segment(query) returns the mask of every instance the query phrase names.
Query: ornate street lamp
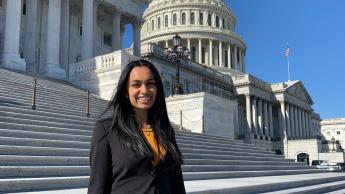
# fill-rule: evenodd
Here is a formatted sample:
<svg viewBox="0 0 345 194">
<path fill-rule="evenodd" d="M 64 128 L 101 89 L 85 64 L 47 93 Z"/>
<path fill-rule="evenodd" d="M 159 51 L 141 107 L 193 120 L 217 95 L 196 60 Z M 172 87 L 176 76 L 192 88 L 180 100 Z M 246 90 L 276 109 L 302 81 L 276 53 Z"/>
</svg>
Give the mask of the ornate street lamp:
<svg viewBox="0 0 345 194">
<path fill-rule="evenodd" d="M 335 149 L 334 145 L 335 143 L 335 138 L 332 136 L 331 140 L 333 145 L 333 148 L 332 150 L 334 153 Z"/>
<path fill-rule="evenodd" d="M 177 33 L 173 38 L 173 43 L 174 45 L 171 51 L 169 48 L 165 48 L 165 54 L 168 59 L 172 61 L 176 64 L 176 69 L 175 82 L 173 90 L 174 91 L 173 94 L 183 94 L 183 90 L 182 85 L 179 80 L 179 64 L 182 59 L 187 59 L 190 53 L 189 50 L 181 45 L 181 38 Z"/>
</svg>

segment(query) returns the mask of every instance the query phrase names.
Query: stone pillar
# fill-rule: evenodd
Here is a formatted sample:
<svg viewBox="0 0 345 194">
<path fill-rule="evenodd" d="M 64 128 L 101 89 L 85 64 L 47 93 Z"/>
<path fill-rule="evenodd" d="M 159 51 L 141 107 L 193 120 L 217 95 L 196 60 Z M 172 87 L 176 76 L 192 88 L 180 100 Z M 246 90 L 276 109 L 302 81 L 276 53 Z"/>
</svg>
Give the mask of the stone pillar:
<svg viewBox="0 0 345 194">
<path fill-rule="evenodd" d="M 258 135 L 258 131 L 257 116 L 257 108 L 256 103 L 257 105 L 256 98 L 257 97 L 253 96 L 252 103 L 252 115 L 253 125 L 252 129 L 254 134 L 257 135 Z"/>
<path fill-rule="evenodd" d="M 305 112 L 306 111 L 302 110 L 302 122 L 303 132 L 303 136 L 306 140 L 307 136 L 306 123 L 306 121 Z"/>
<path fill-rule="evenodd" d="M 290 105 L 289 115 L 290 117 L 290 124 L 291 134 L 291 138 L 294 139 L 296 138 L 295 126 L 294 121 L 294 106 L 292 105 Z"/>
<path fill-rule="evenodd" d="M 244 72 L 246 72 L 245 59 L 245 51 L 243 51 L 242 54 L 242 72 L 246 73 Z"/>
<path fill-rule="evenodd" d="M 267 101 L 264 101 L 263 105 L 264 111 L 264 133 L 266 137 L 269 137 L 269 130 L 268 132 L 269 127 L 268 112 L 268 108 Z"/>
<path fill-rule="evenodd" d="M 219 67 L 223 67 L 224 66 L 223 63 L 223 48 L 222 43 L 223 42 L 219 41 Z"/>
<path fill-rule="evenodd" d="M 97 35 L 98 30 L 97 25 L 98 6 L 100 5 L 100 1 L 94 1 L 93 14 L 93 51 L 92 55 L 93 57 L 98 55 L 97 50 L 97 46 L 99 39 L 99 37 Z M 103 36 L 102 34 L 101 40 L 103 41 Z M 120 47 L 122 47 L 121 44 L 122 44 L 120 41 Z M 121 28 L 120 32 L 122 30 Z"/>
<path fill-rule="evenodd" d="M 209 65 L 211 66 L 215 65 L 213 63 L 213 40 L 210 39 L 209 42 Z"/>
<path fill-rule="evenodd" d="M 202 40 L 200 39 L 198 39 L 198 55 L 199 53 L 198 57 L 198 61 L 201 65 L 202 63 Z"/>
<path fill-rule="evenodd" d="M 234 46 L 234 69 L 239 70 L 238 65 L 238 47 L 236 46 Z"/>
<path fill-rule="evenodd" d="M 258 99 L 258 125 L 259 129 L 258 130 L 260 135 L 263 135 L 263 112 L 262 103 L 262 99 Z"/>
<path fill-rule="evenodd" d="M 83 0 L 83 8 L 82 27 L 82 45 L 81 60 L 85 60 L 93 58 L 94 38 L 93 40 L 94 34 L 94 25 L 93 27 L 94 19 L 94 13 L 93 0 Z"/>
<path fill-rule="evenodd" d="M 242 49 L 238 48 L 239 62 L 239 69 L 242 73 L 243 72 L 242 59 Z"/>
<path fill-rule="evenodd" d="M 315 134 L 313 132 L 312 117 L 311 118 L 312 112 L 310 112 L 308 116 L 308 117 L 309 128 L 310 138 L 315 138 Z"/>
<path fill-rule="evenodd" d="M 302 118 L 301 109 L 299 108 L 297 109 L 298 119 L 298 129 L 300 138 L 303 139 L 303 133 L 302 122 Z"/>
<path fill-rule="evenodd" d="M 189 38 L 187 38 L 187 47 L 190 52 L 191 50 L 191 39 Z M 188 58 L 191 59 L 191 55 L 189 55 Z"/>
<path fill-rule="evenodd" d="M 60 54 L 60 63 L 63 69 L 65 69 L 66 72 L 68 72 L 68 68 L 69 60 L 68 62 L 69 56 L 69 36 L 70 28 L 69 30 L 70 24 L 70 14 L 69 9 L 70 11 L 69 1 L 71 0 L 62 0 L 61 11 L 61 26 L 60 35 L 61 39 Z"/>
<path fill-rule="evenodd" d="M 140 57 L 141 56 L 140 49 L 140 39 L 141 33 L 140 35 L 141 28 L 140 21 L 135 21 L 133 24 L 133 55 Z"/>
<path fill-rule="evenodd" d="M 37 33 L 37 29 L 38 23 L 37 25 L 38 17 L 37 15 L 38 11 L 38 0 L 30 0 L 32 1 L 27 1 L 26 24 L 25 40 L 24 53 L 24 57 L 26 61 L 27 65 L 27 69 L 28 71 L 38 73 L 38 64 L 36 61 L 36 47 Z"/>
<path fill-rule="evenodd" d="M 232 64 L 231 63 L 232 60 L 230 59 L 232 59 L 231 54 L 231 46 L 229 42 L 228 47 L 228 68 L 232 69 L 231 68 Z"/>
<path fill-rule="evenodd" d="M 20 0 L 7 0 L 6 5 L 5 31 L 4 44 L 4 46 L 2 58 L 2 66 L 19 70 L 26 71 L 26 63 L 24 59 L 20 58 L 19 52 L 20 32 L 21 9 L 22 5 Z"/>
<path fill-rule="evenodd" d="M 248 94 L 246 94 L 246 111 L 247 127 L 247 133 L 250 134 L 252 133 L 251 120 L 251 104 L 250 95 Z"/>
<path fill-rule="evenodd" d="M 286 132 L 287 138 L 290 138 L 291 136 L 290 119 L 290 105 L 286 103 L 285 107 L 286 107 L 285 115 L 286 119 Z"/>
<path fill-rule="evenodd" d="M 281 120 L 282 118 L 281 123 L 281 128 L 282 126 L 281 130 L 283 133 L 283 138 L 285 142 L 287 139 L 286 126 L 286 122 L 285 107 L 285 102 L 283 101 L 280 102 L 281 108 L 280 107 L 281 111 Z"/>
<path fill-rule="evenodd" d="M 274 137 L 273 128 L 273 118 L 272 109 L 272 105 L 270 102 L 268 107 L 269 115 L 269 135 L 272 139 Z"/>
<path fill-rule="evenodd" d="M 295 122 L 294 128 L 295 126 L 296 139 L 300 139 L 301 138 L 299 130 L 298 114 L 298 107 L 294 107 L 294 124 Z"/>
<path fill-rule="evenodd" d="M 60 49 L 60 28 L 61 6 L 61 0 L 49 0 L 48 13 L 48 17 L 47 40 L 47 47 L 46 64 L 43 68 L 41 72 L 43 75 L 54 78 L 61 79 L 66 77 L 66 75 L 65 71 L 61 68 L 59 63 Z"/>
<path fill-rule="evenodd" d="M 121 50 L 121 46 L 120 48 L 121 42 L 121 12 L 118 10 L 114 10 L 113 19 L 113 26 L 112 31 L 113 29 L 112 36 L 112 43 L 113 51 Z"/>
</svg>

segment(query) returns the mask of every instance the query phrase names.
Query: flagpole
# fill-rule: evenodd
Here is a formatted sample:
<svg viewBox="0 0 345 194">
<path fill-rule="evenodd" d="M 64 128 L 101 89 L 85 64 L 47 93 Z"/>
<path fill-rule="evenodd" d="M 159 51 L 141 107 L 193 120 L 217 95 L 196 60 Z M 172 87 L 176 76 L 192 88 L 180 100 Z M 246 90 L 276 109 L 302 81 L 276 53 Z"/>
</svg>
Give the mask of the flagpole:
<svg viewBox="0 0 345 194">
<path fill-rule="evenodd" d="M 290 82 L 290 63 L 289 56 L 287 57 L 288 69 L 288 82 Z"/>
<path fill-rule="evenodd" d="M 288 81 L 290 84 L 291 79 L 290 78 L 290 64 L 289 55 L 290 49 L 288 45 L 288 42 L 286 47 L 285 54 L 286 59 L 287 58 L 288 72 Z"/>
</svg>

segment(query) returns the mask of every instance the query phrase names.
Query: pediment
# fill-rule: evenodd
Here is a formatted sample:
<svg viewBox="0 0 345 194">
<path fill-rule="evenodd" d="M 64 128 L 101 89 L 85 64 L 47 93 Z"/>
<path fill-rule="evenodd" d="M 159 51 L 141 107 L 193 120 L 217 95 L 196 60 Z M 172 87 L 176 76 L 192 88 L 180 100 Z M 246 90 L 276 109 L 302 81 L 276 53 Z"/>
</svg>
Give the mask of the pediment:
<svg viewBox="0 0 345 194">
<path fill-rule="evenodd" d="M 290 94 L 304 101 L 310 103 L 308 104 L 313 104 L 313 102 L 305 87 L 303 86 L 302 82 L 298 81 L 289 86 L 285 91 Z"/>
</svg>

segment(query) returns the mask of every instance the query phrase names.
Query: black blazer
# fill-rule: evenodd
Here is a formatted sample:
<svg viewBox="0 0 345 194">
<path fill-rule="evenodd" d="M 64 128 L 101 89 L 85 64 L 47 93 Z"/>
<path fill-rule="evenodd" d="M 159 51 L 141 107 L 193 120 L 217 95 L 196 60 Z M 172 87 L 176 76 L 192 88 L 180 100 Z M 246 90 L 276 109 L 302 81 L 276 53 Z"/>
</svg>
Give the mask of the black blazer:
<svg viewBox="0 0 345 194">
<path fill-rule="evenodd" d="M 167 152 L 165 156 L 156 167 L 153 166 L 151 161 L 154 155 L 140 156 L 131 156 L 128 151 L 119 142 L 118 136 L 110 129 L 112 121 L 112 118 L 107 118 L 96 122 L 92 138 L 90 156 L 91 174 L 88 189 L 88 194 L 182 194 L 186 193 L 182 176 L 181 165 L 175 164 L 175 163 L 171 155 Z"/>
</svg>

